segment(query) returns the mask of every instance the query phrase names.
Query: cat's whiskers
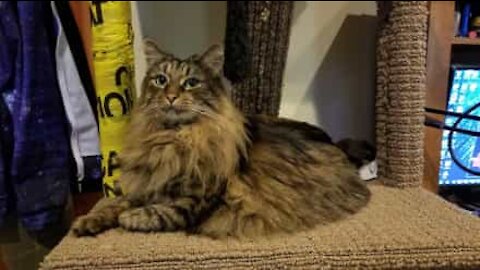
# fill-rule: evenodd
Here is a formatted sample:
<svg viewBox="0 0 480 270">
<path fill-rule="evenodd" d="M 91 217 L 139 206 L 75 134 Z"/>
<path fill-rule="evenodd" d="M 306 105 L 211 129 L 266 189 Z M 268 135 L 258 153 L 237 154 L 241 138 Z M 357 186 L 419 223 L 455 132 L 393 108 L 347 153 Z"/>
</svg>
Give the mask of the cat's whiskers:
<svg viewBox="0 0 480 270">
<path fill-rule="evenodd" d="M 204 110 L 197 108 L 191 107 L 193 108 L 190 108 L 192 111 L 197 113 L 203 116 L 205 116 L 213 120 L 217 119 L 217 117 L 214 113 Z M 217 122 L 215 122 L 215 124 L 220 126 L 221 125 Z"/>
</svg>

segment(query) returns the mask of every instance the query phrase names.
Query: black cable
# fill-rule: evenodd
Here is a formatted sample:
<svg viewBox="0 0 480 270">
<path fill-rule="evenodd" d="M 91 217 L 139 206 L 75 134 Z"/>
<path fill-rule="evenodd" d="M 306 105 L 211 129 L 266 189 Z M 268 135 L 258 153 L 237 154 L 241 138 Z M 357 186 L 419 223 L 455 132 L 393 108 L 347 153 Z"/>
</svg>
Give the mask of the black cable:
<svg viewBox="0 0 480 270">
<path fill-rule="evenodd" d="M 465 171 L 471 174 L 478 176 L 480 176 L 480 171 L 476 171 L 469 168 L 462 164 L 457 158 L 454 151 L 452 144 L 453 133 L 454 133 L 461 121 L 468 117 L 470 118 L 471 117 L 470 113 L 480 107 L 480 103 L 477 103 L 466 111 L 460 115 L 453 125 L 448 135 L 448 150 L 451 156 L 451 157 L 455 164 Z M 480 137 L 478 134 L 476 135 L 469 135 L 471 136 Z M 470 131 L 473 132 L 475 131 Z"/>
<path fill-rule="evenodd" d="M 439 129 L 447 130 L 467 135 L 476 137 L 480 137 L 480 132 L 476 131 L 472 131 L 463 129 L 455 128 L 448 126 L 444 124 L 439 121 L 434 121 L 427 119 L 426 119 L 424 123 L 426 126 L 433 127 Z"/>
<path fill-rule="evenodd" d="M 480 121 L 480 116 L 472 115 L 466 115 L 463 113 L 459 113 L 455 112 L 447 111 L 431 108 L 426 107 L 425 110 L 426 112 L 435 114 L 439 114 L 449 116 L 463 117 L 463 118 L 471 120 Z"/>
</svg>

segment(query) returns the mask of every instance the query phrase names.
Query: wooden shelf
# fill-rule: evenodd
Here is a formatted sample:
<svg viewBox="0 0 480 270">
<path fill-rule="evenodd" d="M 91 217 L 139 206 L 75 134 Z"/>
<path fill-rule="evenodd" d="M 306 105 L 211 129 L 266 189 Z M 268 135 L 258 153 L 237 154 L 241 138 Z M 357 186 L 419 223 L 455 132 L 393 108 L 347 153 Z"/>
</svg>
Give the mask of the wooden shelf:
<svg viewBox="0 0 480 270">
<path fill-rule="evenodd" d="M 452 45 L 459 45 L 476 46 L 480 46 L 480 38 L 474 38 L 458 37 L 454 37 L 452 40 Z"/>
<path fill-rule="evenodd" d="M 480 55 L 480 38 L 471 39 L 467 37 L 455 37 L 455 24 L 454 17 L 456 1 L 429 1 L 430 8 L 427 53 L 426 103 L 426 107 L 433 108 L 446 108 L 447 106 L 449 79 L 450 70 L 452 63 L 466 64 L 471 65 L 479 63 Z M 440 157 L 443 131 L 439 129 L 425 127 L 424 152 L 425 156 L 423 187 L 434 192 L 438 192 L 438 181 L 440 162 Z M 436 114 L 434 119 L 443 122 L 444 117 Z"/>
</svg>

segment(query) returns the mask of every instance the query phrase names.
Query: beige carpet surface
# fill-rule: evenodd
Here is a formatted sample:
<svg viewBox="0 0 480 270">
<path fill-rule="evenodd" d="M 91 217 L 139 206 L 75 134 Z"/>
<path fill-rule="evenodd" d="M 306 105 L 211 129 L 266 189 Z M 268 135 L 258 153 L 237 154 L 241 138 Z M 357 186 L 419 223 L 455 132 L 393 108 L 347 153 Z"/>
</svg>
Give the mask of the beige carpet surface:
<svg viewBox="0 0 480 270">
<path fill-rule="evenodd" d="M 181 233 L 161 233 L 153 234 L 131 233 L 120 230 L 111 230 L 96 237 L 82 238 L 66 237 L 47 257 L 41 268 L 46 269 L 253 269 L 400 269 L 480 269 L 480 218 L 472 216 L 443 201 L 436 196 L 418 188 L 399 189 L 373 185 L 371 189 L 373 193 L 372 199 L 368 206 L 357 214 L 347 219 L 303 233 L 249 242 L 240 242 L 232 240 L 217 241 L 196 236 L 187 236 Z"/>
</svg>

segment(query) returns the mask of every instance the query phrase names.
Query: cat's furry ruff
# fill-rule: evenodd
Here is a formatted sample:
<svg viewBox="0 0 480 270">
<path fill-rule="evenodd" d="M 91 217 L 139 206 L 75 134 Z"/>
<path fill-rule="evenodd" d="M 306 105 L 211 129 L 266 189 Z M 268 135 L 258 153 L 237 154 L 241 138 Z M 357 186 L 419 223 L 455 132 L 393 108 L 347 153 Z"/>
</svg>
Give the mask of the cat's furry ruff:
<svg viewBox="0 0 480 270">
<path fill-rule="evenodd" d="M 118 226 L 135 231 L 166 231 L 185 230 L 215 237 L 255 237 L 281 232 L 293 232 L 334 221 L 356 212 L 368 202 L 370 193 L 363 181 L 359 179 L 355 167 L 348 159 L 344 152 L 331 143 L 330 138 L 321 130 L 310 125 L 289 120 L 261 116 L 245 118 L 233 105 L 228 97 L 220 70 L 222 53 L 218 47 L 201 56 L 182 61 L 161 52 L 154 45 L 147 42 L 147 57 L 150 67 L 143 86 L 142 96 L 134 110 L 126 138 L 126 144 L 121 156 L 122 170 L 121 185 L 126 195 L 122 196 L 82 217 L 74 224 L 73 231 L 78 235 L 93 235 L 110 228 Z M 178 76 L 179 83 L 186 70 L 197 74 L 205 85 L 196 92 L 184 92 L 184 99 L 177 102 L 196 111 L 169 115 L 161 110 L 163 103 L 153 104 L 163 93 L 149 84 L 155 69 L 165 62 L 173 64 L 163 68 L 169 75 L 171 85 Z"/>
</svg>

